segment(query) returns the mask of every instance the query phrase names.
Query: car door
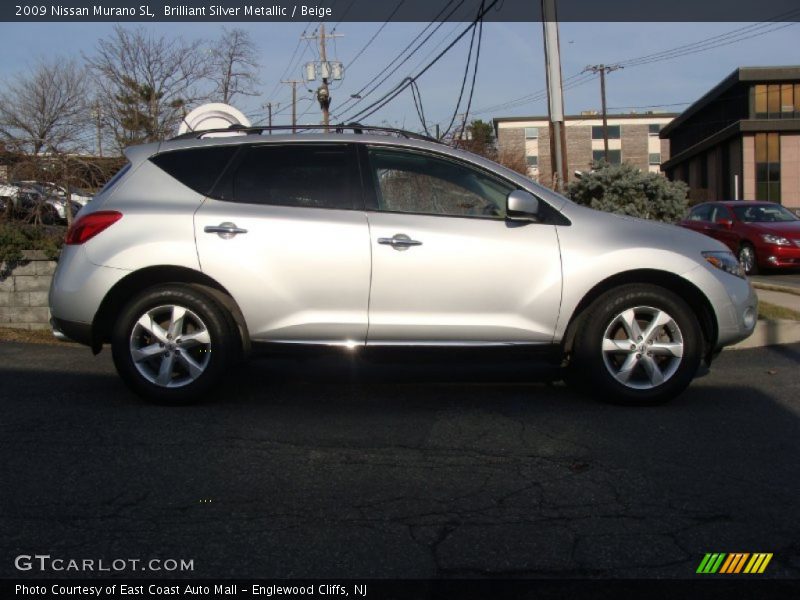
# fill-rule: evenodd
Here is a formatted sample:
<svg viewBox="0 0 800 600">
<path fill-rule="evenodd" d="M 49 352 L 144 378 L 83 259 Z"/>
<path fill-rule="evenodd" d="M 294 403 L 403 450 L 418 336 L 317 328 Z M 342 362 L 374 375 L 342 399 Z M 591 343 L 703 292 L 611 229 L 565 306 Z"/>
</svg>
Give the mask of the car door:
<svg viewBox="0 0 800 600">
<path fill-rule="evenodd" d="M 713 222 L 712 226 L 714 234 L 713 237 L 727 245 L 733 251 L 738 251 L 740 244 L 739 234 L 735 230 L 735 223 L 733 215 L 728 207 L 720 204 L 715 207 L 713 215 Z"/>
<path fill-rule="evenodd" d="M 363 344 L 366 338 L 370 271 L 370 242 L 354 148 L 346 144 L 305 143 L 244 146 L 195 215 L 195 234 L 200 265 L 203 271 L 226 288 L 238 303 L 245 317 L 251 338 L 257 341 L 344 344 Z"/>
<path fill-rule="evenodd" d="M 711 223 L 711 214 L 713 207 L 711 204 L 701 204 L 691 209 L 688 217 L 681 222 L 681 225 L 700 233 L 707 234 Z"/>
<path fill-rule="evenodd" d="M 370 297 L 368 344 L 459 344 L 552 343 L 561 297 L 561 258 L 555 225 L 506 221 L 505 216 L 505 196 L 517 186 L 471 164 L 442 155 L 377 145 L 362 152 L 365 174 L 373 263 Z"/>
</svg>

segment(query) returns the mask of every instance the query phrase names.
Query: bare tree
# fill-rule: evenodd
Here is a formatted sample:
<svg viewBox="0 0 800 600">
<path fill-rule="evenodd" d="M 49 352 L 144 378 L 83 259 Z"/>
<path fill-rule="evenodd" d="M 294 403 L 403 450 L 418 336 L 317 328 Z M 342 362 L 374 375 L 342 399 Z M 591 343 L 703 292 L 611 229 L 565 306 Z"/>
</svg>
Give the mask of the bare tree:
<svg viewBox="0 0 800 600">
<path fill-rule="evenodd" d="M 255 87 L 259 84 L 257 73 L 259 66 L 257 58 L 257 49 L 248 32 L 239 28 L 229 29 L 224 27 L 222 36 L 216 43 L 212 50 L 212 69 L 209 79 L 215 83 L 216 87 L 212 95 L 213 99 L 229 104 L 236 95 L 256 95 Z"/>
<path fill-rule="evenodd" d="M 154 37 L 143 28 L 129 30 L 118 25 L 110 36 L 97 42 L 96 54 L 85 56 L 97 88 L 102 124 L 113 136 L 113 140 L 120 149 L 131 144 L 160 140 L 172 134 L 187 111 L 187 106 L 203 98 L 200 88 L 201 82 L 209 77 L 211 70 L 209 52 L 201 39 L 189 43 L 181 38 Z"/>
<path fill-rule="evenodd" d="M 86 131 L 88 82 L 85 70 L 74 61 L 58 58 L 51 61 L 39 61 L 29 74 L 18 74 L 10 81 L 5 82 L 0 97 L 0 134 L 9 147 L 22 152 L 37 155 L 43 152 L 58 152 L 76 149 Z"/>
</svg>

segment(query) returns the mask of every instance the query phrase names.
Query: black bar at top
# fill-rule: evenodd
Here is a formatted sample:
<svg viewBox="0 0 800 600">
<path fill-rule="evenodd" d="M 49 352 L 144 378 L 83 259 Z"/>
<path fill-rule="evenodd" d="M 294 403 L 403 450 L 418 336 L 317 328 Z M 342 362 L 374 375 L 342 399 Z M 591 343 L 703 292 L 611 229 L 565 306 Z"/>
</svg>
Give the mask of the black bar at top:
<svg viewBox="0 0 800 600">
<path fill-rule="evenodd" d="M 401 0 L 321 0 L 304 2 L 263 2 L 244 0 L 109 0 L 102 1 L 66 0 L 51 2 L 30 2 L 26 0 L 17 0 L 0 5 L 0 20 L 7 22 L 193 22 L 307 22 L 311 21 L 340 22 L 384 22 Z M 556 0 L 559 22 L 713 22 L 800 21 L 800 3 L 796 0 Z M 392 22 L 472 21 L 478 13 L 483 0 L 404 0 L 392 18 Z M 486 14 L 485 21 L 516 22 L 541 22 L 541 0 L 501 0 Z"/>
</svg>

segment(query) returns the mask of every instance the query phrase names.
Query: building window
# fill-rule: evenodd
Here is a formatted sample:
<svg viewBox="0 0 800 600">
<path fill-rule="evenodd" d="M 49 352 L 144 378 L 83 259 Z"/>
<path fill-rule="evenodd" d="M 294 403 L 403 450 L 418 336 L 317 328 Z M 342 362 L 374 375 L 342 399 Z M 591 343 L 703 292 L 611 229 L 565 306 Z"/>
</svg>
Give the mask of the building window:
<svg viewBox="0 0 800 600">
<path fill-rule="evenodd" d="M 654 136 L 655 137 L 659 136 L 662 126 L 659 124 L 649 124 L 649 130 L 648 132 L 650 136 Z"/>
<path fill-rule="evenodd" d="M 754 86 L 754 116 L 758 119 L 800 118 L 800 84 L 762 84 Z"/>
<path fill-rule="evenodd" d="M 610 125 L 607 127 L 608 133 L 608 139 L 620 139 L 621 135 L 621 129 L 620 125 Z M 603 128 L 602 126 L 592 126 L 592 140 L 604 140 Z"/>
<path fill-rule="evenodd" d="M 781 173 L 780 156 L 780 137 L 778 133 L 760 133 L 755 135 L 756 191 L 756 200 L 779 202 L 781 193 L 780 184 Z"/>
<path fill-rule="evenodd" d="M 621 164 L 621 150 L 608 150 L 608 164 Z M 597 163 L 605 160 L 605 150 L 593 150 L 593 161 Z"/>
<path fill-rule="evenodd" d="M 649 165 L 653 165 L 658 166 L 661 164 L 661 154 L 659 153 L 650 153 L 649 156 Z"/>
<path fill-rule="evenodd" d="M 534 127 L 526 127 L 525 130 L 525 139 L 538 139 L 539 135 L 539 131 L 538 128 Z"/>
<path fill-rule="evenodd" d="M 527 165 L 530 167 L 537 168 L 538 166 L 538 156 L 532 156 L 530 155 L 526 157 L 527 161 Z"/>
</svg>

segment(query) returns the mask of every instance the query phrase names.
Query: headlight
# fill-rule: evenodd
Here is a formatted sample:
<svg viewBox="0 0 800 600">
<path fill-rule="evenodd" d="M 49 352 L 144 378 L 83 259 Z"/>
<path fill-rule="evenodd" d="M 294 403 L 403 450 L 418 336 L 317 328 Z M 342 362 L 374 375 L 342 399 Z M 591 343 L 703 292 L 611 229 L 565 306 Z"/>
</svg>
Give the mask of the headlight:
<svg viewBox="0 0 800 600">
<path fill-rule="evenodd" d="M 745 273 L 735 256 L 731 252 L 719 251 L 708 251 L 702 253 L 705 259 L 713 266 L 737 277 L 745 278 Z"/>
<path fill-rule="evenodd" d="M 784 246 L 788 246 L 792 243 L 786 238 L 781 236 L 770 234 L 762 234 L 761 236 L 764 242 L 775 245 Z"/>
</svg>

